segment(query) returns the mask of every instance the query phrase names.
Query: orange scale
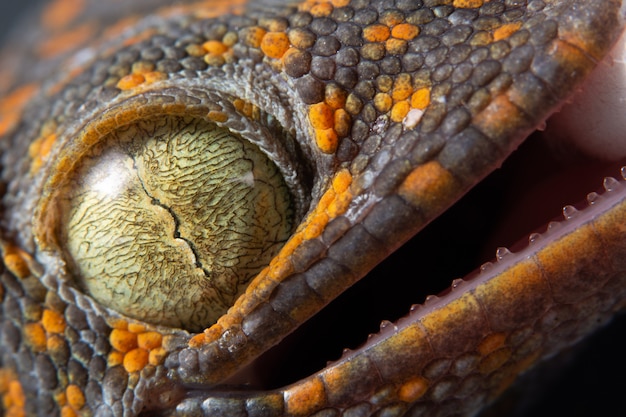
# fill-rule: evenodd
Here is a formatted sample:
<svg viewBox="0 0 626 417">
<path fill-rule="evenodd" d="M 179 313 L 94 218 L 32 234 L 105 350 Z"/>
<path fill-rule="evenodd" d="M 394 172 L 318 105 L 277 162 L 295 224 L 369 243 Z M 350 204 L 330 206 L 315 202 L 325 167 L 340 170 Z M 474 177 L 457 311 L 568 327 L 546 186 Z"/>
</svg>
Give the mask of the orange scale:
<svg viewBox="0 0 626 417">
<path fill-rule="evenodd" d="M 414 93 L 411 97 L 411 107 L 423 110 L 429 105 L 430 101 L 430 88 L 421 88 Z"/>
<path fill-rule="evenodd" d="M 390 37 L 391 31 L 388 26 L 379 24 L 374 24 L 363 29 L 363 38 L 369 42 L 381 42 L 386 41 Z"/>
<path fill-rule="evenodd" d="M 202 44 L 202 47 L 206 52 L 211 54 L 220 55 L 224 53 L 229 49 L 227 45 L 220 41 L 214 40 L 210 40 Z"/>
<path fill-rule="evenodd" d="M 411 40 L 415 38 L 419 34 L 420 30 L 418 26 L 413 25 L 409 23 L 402 23 L 393 27 L 391 32 L 391 36 L 398 39 L 407 40 Z"/>
<path fill-rule="evenodd" d="M 130 351 L 124 355 L 123 365 L 126 371 L 130 373 L 139 371 L 143 369 L 148 363 L 149 355 L 148 351 L 140 348 L 137 348 Z"/>
<path fill-rule="evenodd" d="M 278 59 L 282 57 L 289 48 L 290 44 L 287 34 L 282 32 L 267 32 L 261 42 L 260 47 L 264 54 L 272 58 Z"/>
<path fill-rule="evenodd" d="M 334 129 L 330 128 L 331 129 L 316 129 L 315 133 L 315 137 L 316 143 L 318 147 L 322 152 L 327 154 L 334 153 L 338 146 L 338 135 Z"/>
<path fill-rule="evenodd" d="M 56 311 L 45 309 L 42 315 L 42 324 L 47 333 L 63 333 L 66 327 L 66 323 L 64 317 Z"/>
<path fill-rule="evenodd" d="M 332 109 L 328 104 L 322 102 L 315 104 L 311 105 L 309 109 L 309 117 L 311 124 L 314 129 L 323 129 L 321 130 L 332 128 L 334 124 L 334 113 Z"/>
<path fill-rule="evenodd" d="M 402 101 L 395 104 L 394 105 L 391 111 L 391 120 L 398 123 L 401 122 L 408 113 L 410 109 L 410 105 L 409 105 L 408 101 Z"/>
<path fill-rule="evenodd" d="M 314 5 L 310 10 L 311 15 L 314 17 L 325 17 L 330 15 L 334 9 L 333 5 L 330 3 L 321 3 Z"/>
<path fill-rule="evenodd" d="M 127 352 L 137 347 L 137 335 L 127 330 L 113 329 L 109 337 L 109 341 L 112 347 L 117 350 L 121 352 Z"/>
<path fill-rule="evenodd" d="M 134 88 L 144 83 L 146 78 L 140 74 L 130 74 L 125 76 L 120 79 L 116 86 L 122 91 L 126 91 Z"/>
</svg>

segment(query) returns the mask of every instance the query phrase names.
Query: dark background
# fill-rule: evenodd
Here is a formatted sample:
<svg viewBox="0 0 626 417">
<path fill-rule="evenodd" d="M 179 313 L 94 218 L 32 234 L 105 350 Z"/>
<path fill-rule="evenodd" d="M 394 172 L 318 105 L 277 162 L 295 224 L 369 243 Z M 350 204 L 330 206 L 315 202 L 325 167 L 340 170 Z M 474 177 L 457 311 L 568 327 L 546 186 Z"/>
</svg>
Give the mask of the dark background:
<svg viewBox="0 0 626 417">
<path fill-rule="evenodd" d="M 500 407 L 486 414 L 491 417 L 499 417 L 507 415 L 542 417 L 565 416 L 572 417 L 611 416 L 626 416 L 626 317 L 622 315 L 613 325 L 597 334 L 587 342 L 577 348 L 563 361 L 564 365 L 553 372 L 549 370 L 543 373 L 532 374 L 526 377 L 527 383 L 518 390 L 513 391 L 512 397 L 520 397 L 533 398 L 535 403 L 521 408 L 519 403 L 503 401 Z M 4 44 L 4 38 L 12 26 L 18 26 L 22 16 L 36 11 L 42 0 L 0 0 L 0 44 Z M 409 247 L 402 249 L 379 268 L 388 271 L 392 268 L 401 272 L 415 268 L 415 258 Z M 308 332 L 313 336 L 310 341 L 303 343 L 317 348 L 318 331 Z M 309 357 L 301 351 L 294 361 L 302 360 Z M 364 309 L 354 308 L 351 310 L 363 313 Z M 447 251 L 445 244 L 438 251 Z M 446 258 L 438 262 L 446 263 Z M 322 360 L 335 359 L 327 357 Z M 456 213 L 448 216 L 455 217 Z M 432 232 L 431 236 L 439 233 Z"/>
</svg>

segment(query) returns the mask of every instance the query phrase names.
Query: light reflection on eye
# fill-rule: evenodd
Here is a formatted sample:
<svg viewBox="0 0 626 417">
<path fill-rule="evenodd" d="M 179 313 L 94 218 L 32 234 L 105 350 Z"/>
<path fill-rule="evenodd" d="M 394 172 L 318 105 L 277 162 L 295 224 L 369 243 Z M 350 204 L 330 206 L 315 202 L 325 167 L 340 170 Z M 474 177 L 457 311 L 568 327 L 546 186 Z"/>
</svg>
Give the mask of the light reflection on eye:
<svg viewBox="0 0 626 417">
<path fill-rule="evenodd" d="M 127 170 L 123 163 L 125 156 L 121 153 L 112 151 L 106 154 L 101 155 L 98 163 L 93 166 L 91 170 L 84 179 L 84 186 L 100 196 L 101 199 L 110 198 L 108 199 L 117 198 L 124 190 L 130 186 L 129 182 L 132 180 L 132 173 Z"/>
<path fill-rule="evenodd" d="M 279 170 L 258 147 L 225 129 L 198 118 L 164 117 L 140 121 L 112 132 L 84 155 L 58 199 L 61 222 L 59 239 L 69 266 L 81 287 L 99 302 L 124 314 L 147 322 L 199 331 L 213 323 L 229 308 L 248 283 L 273 257 L 291 234 L 294 222 L 294 210 L 290 192 Z"/>
</svg>

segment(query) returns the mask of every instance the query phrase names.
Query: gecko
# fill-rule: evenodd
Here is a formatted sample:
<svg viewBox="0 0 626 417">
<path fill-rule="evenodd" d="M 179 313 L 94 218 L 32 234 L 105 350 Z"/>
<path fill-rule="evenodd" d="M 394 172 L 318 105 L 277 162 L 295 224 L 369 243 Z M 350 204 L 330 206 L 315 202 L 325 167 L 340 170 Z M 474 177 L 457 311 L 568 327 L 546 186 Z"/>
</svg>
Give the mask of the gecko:
<svg viewBox="0 0 626 417">
<path fill-rule="evenodd" d="M 348 289 L 495 169 L 561 104 L 607 52 L 619 32 L 618 1 L 387 1 L 307 0 L 300 3 L 265 1 L 118 2 L 119 8 L 81 0 L 55 0 L 36 19 L 41 29 L 17 44 L 19 59 L 2 59 L 0 117 L 2 164 L 2 313 L 0 390 L 6 415 L 356 416 L 379 415 L 472 415 L 499 396 L 521 372 L 586 335 L 624 307 L 623 180 L 605 179 L 603 192 L 589 195 L 586 209 L 564 208 L 564 218 L 518 251 L 498 250 L 497 262 L 485 264 L 475 276 L 454 281 L 447 290 L 411 308 L 407 316 L 381 324 L 381 330 L 330 363 L 283 385 L 256 381 L 267 352 Z M 405 279 L 425 280 L 416 267 Z"/>
</svg>

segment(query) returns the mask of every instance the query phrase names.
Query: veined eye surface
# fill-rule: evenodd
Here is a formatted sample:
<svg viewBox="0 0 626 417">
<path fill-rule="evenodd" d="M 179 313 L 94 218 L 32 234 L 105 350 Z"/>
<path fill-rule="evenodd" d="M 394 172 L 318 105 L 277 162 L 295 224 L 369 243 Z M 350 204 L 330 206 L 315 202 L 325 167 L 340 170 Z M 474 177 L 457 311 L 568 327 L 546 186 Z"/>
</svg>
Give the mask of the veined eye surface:
<svg viewBox="0 0 626 417">
<path fill-rule="evenodd" d="M 290 193 L 279 170 L 258 147 L 226 129 L 199 118 L 167 116 L 138 121 L 111 132 L 84 155 L 58 198 L 61 225 L 58 236 L 71 270 L 81 286 L 98 301 L 129 316 L 149 322 L 198 331 L 215 322 L 232 304 L 248 283 L 274 256 L 293 231 L 294 215 Z"/>
</svg>

